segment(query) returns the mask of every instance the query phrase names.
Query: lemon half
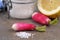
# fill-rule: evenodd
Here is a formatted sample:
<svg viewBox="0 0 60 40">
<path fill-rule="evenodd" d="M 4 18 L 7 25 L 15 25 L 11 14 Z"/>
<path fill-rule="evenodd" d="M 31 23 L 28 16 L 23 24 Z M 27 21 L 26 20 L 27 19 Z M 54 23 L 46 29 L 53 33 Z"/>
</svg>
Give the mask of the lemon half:
<svg viewBox="0 0 60 40">
<path fill-rule="evenodd" d="M 38 6 L 39 11 L 43 13 L 43 14 L 48 16 L 52 18 L 55 18 L 60 16 L 60 0 L 38 0 L 37 6 Z"/>
</svg>

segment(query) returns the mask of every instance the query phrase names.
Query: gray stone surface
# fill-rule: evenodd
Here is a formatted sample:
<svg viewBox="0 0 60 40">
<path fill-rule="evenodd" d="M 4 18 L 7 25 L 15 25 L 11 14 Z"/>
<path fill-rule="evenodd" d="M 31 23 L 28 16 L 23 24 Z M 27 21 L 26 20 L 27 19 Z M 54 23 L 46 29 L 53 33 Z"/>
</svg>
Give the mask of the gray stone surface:
<svg viewBox="0 0 60 40">
<path fill-rule="evenodd" d="M 14 35 L 16 32 L 11 29 L 12 24 L 18 22 L 23 22 L 21 21 L 31 23 L 38 25 L 38 23 L 36 23 L 30 19 L 23 20 L 17 19 L 10 19 L 12 18 L 8 19 L 7 18 L 6 16 L 8 15 L 4 15 L 0 14 L 0 40 L 60 40 L 60 20 L 59 23 L 56 25 L 51 25 L 45 29 L 47 29 L 47 31 L 46 32 L 42 32 L 32 31 L 25 31 L 28 32 L 36 34 L 34 36 L 27 39 L 22 39 Z M 39 25 L 40 25 L 40 24 L 39 23 Z"/>
</svg>

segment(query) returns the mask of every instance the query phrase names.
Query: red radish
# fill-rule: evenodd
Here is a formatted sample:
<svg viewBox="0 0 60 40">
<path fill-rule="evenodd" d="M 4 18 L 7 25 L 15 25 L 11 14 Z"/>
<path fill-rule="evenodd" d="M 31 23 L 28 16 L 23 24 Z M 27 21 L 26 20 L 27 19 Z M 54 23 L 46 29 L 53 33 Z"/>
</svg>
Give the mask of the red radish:
<svg viewBox="0 0 60 40">
<path fill-rule="evenodd" d="M 21 31 L 30 30 L 34 30 L 36 26 L 32 24 L 26 23 L 16 23 L 12 25 L 12 29 L 16 31 Z"/>
<path fill-rule="evenodd" d="M 35 12 L 32 16 L 32 19 L 37 22 L 41 24 L 47 25 L 48 23 L 49 25 L 50 20 L 47 16 L 39 12 Z"/>
</svg>

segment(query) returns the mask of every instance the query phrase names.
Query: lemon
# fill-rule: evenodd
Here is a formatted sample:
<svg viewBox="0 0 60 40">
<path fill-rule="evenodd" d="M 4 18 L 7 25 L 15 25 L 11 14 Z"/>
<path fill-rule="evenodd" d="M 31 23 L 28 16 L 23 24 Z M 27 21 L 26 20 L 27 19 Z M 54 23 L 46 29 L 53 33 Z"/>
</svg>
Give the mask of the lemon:
<svg viewBox="0 0 60 40">
<path fill-rule="evenodd" d="M 60 0 L 38 0 L 37 6 L 38 6 L 39 11 L 45 15 L 46 15 L 52 18 L 55 18 L 60 16 Z"/>
</svg>

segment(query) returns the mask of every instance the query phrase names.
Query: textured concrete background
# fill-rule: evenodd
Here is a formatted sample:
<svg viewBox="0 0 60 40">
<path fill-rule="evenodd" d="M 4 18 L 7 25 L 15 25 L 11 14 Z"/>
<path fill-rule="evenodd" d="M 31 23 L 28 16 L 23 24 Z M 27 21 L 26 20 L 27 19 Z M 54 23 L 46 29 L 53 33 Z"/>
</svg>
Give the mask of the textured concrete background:
<svg viewBox="0 0 60 40">
<path fill-rule="evenodd" d="M 12 18 L 8 19 L 7 16 L 7 15 L 0 13 L 0 40 L 60 40 L 60 18 L 58 24 L 56 25 L 51 25 L 46 28 L 47 31 L 46 32 L 42 32 L 32 31 L 25 31 L 36 35 L 34 35 L 34 36 L 27 39 L 22 39 L 16 36 L 15 34 L 16 32 L 11 29 L 12 24 L 17 22 L 21 22 L 24 21 L 22 22 L 32 23 L 37 25 L 41 25 L 39 24 L 34 22 L 33 20 L 29 19 L 24 20 L 14 19 L 10 19 Z M 6 12 L 6 14 L 7 14 L 7 13 Z"/>
<path fill-rule="evenodd" d="M 19 21 L 23 22 L 21 21 L 31 23 L 38 25 L 39 24 L 34 22 L 30 19 L 25 20 L 13 19 L 9 18 L 11 19 L 7 19 L 7 15 L 0 14 L 0 40 L 60 40 L 60 20 L 57 25 L 52 25 L 46 28 L 48 30 L 46 32 L 42 32 L 32 31 L 25 31 L 27 32 L 35 34 L 34 36 L 27 39 L 22 39 L 14 35 L 16 32 L 12 30 L 11 29 L 11 25 L 16 22 L 21 22 Z"/>
</svg>

